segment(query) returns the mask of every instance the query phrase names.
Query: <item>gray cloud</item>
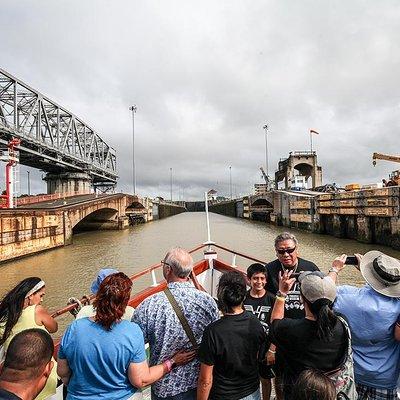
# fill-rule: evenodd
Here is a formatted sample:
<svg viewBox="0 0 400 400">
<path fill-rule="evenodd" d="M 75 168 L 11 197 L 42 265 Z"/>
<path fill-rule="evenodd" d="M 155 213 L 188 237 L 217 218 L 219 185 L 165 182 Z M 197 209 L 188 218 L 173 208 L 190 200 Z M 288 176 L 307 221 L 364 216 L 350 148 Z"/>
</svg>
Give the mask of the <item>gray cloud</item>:
<svg viewBox="0 0 400 400">
<path fill-rule="evenodd" d="M 320 131 L 314 141 L 324 173 L 324 181 L 345 184 L 351 182 L 370 183 L 379 181 L 398 166 L 383 162 L 373 169 L 371 159 L 373 151 L 398 154 L 400 96 L 398 92 L 400 55 L 398 47 L 400 7 L 397 1 L 353 1 L 349 2 L 291 1 L 136 1 L 68 0 L 50 1 L 2 0 L 0 18 L 2 67 L 71 110 L 96 129 L 117 150 L 120 178 L 118 188 L 125 191 L 131 190 L 131 104 L 137 104 L 136 124 L 137 172 L 138 187 L 141 194 L 169 196 L 170 171 L 173 167 L 174 197 L 199 198 L 204 191 L 214 187 L 223 194 L 229 194 L 229 165 L 236 194 L 246 193 L 254 182 L 261 182 L 258 169 L 265 161 L 265 145 L 262 126 L 267 121 L 270 125 L 269 147 L 270 171 L 274 171 L 278 160 L 293 150 L 309 149 L 309 128 Z M 39 172 L 35 170 L 35 191 L 44 191 Z"/>
</svg>

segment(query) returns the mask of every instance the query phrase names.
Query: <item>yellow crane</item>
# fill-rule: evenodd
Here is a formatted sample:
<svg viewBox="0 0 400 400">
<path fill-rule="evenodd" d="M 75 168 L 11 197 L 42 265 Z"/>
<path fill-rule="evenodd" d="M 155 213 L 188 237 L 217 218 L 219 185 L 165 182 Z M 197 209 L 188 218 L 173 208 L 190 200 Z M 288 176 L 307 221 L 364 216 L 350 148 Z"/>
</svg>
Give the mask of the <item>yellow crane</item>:
<svg viewBox="0 0 400 400">
<path fill-rule="evenodd" d="M 375 166 L 377 162 L 376 160 L 382 160 L 400 163 L 400 156 L 396 156 L 388 155 L 380 153 L 373 153 L 373 165 Z M 387 186 L 396 186 L 400 185 L 400 171 L 398 170 L 392 172 L 389 176 L 389 182 L 384 179 L 382 180 L 386 187 Z"/>
<path fill-rule="evenodd" d="M 373 163 L 374 167 L 376 164 L 376 160 L 384 160 L 389 161 L 396 162 L 400 163 L 400 156 L 395 156 L 378 153 L 374 152 L 373 155 Z"/>
</svg>

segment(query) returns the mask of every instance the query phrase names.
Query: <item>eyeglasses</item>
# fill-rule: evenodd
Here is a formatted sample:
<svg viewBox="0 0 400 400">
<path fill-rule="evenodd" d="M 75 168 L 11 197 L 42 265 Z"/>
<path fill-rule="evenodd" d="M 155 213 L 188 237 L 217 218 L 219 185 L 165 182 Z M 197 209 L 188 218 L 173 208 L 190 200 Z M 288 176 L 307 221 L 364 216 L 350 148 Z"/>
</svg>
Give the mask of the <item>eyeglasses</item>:
<svg viewBox="0 0 400 400">
<path fill-rule="evenodd" d="M 171 265 L 163 260 L 161 260 L 160 263 L 162 265 L 168 266 L 168 267 L 172 268 Z"/>
<path fill-rule="evenodd" d="M 292 247 L 294 248 L 280 249 L 276 249 L 277 253 L 281 255 L 284 255 L 285 253 L 292 254 L 296 249 L 296 247 Z"/>
</svg>

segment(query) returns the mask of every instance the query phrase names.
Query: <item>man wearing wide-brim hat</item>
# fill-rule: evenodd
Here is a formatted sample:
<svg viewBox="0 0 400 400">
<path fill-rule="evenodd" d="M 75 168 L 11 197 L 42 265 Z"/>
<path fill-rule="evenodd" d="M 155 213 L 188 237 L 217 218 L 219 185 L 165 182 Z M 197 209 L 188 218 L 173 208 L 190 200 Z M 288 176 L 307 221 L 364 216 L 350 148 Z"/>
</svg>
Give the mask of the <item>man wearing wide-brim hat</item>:
<svg viewBox="0 0 400 400">
<path fill-rule="evenodd" d="M 367 284 L 360 288 L 347 285 L 339 286 L 337 290 L 337 297 L 334 306 L 334 310 L 345 316 L 349 323 L 352 335 L 352 342 L 355 377 L 359 400 L 386 400 L 398 399 L 396 391 L 397 382 L 400 371 L 400 261 L 379 251 L 371 251 L 362 256 L 357 254 L 358 266 Z M 334 260 L 329 274 L 335 282 L 338 275 L 345 265 L 346 255 L 342 255 Z"/>
</svg>

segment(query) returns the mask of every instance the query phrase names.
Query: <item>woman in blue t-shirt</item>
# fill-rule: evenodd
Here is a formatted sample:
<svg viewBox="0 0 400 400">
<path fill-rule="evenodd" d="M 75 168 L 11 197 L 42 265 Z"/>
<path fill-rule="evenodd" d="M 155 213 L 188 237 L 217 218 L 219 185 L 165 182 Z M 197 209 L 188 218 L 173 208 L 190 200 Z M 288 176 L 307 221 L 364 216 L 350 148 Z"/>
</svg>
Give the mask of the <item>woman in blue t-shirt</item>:
<svg viewBox="0 0 400 400">
<path fill-rule="evenodd" d="M 97 400 L 101 399 L 114 400 L 132 399 L 136 397 L 137 388 L 142 388 L 159 379 L 170 371 L 173 365 L 184 364 L 193 358 L 193 353 L 180 353 L 158 365 L 149 367 L 146 358 L 143 335 L 138 325 L 122 319 L 126 307 L 130 297 L 132 282 L 124 273 L 116 273 L 105 278 L 100 287 L 94 302 L 96 313 L 94 317 L 80 319 L 73 322 L 67 329 L 63 336 L 59 349 L 57 373 L 68 387 L 67 400 Z"/>
</svg>

